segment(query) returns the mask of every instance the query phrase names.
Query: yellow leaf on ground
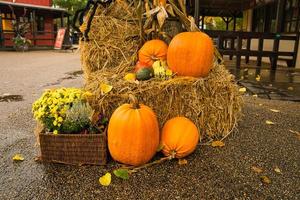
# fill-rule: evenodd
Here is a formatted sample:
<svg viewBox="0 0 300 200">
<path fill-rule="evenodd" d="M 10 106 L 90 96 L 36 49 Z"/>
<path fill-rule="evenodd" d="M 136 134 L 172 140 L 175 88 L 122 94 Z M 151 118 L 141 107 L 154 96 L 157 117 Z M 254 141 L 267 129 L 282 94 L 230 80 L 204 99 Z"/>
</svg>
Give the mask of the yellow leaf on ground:
<svg viewBox="0 0 300 200">
<path fill-rule="evenodd" d="M 263 106 L 264 105 L 260 103 L 259 106 Z"/>
<path fill-rule="evenodd" d="M 179 165 L 185 165 L 189 162 L 185 159 L 179 159 L 178 162 Z"/>
<path fill-rule="evenodd" d="M 111 182 L 111 173 L 107 172 L 109 173 L 107 173 L 103 176 L 99 178 L 99 183 L 104 186 L 109 186 Z"/>
<path fill-rule="evenodd" d="M 239 92 L 243 93 L 247 91 L 248 90 L 244 87 L 242 88 L 241 89 L 240 87 Z"/>
<path fill-rule="evenodd" d="M 271 180 L 266 176 L 261 176 L 260 178 L 263 183 L 266 184 L 270 184 L 271 182 Z"/>
<path fill-rule="evenodd" d="M 212 142 L 211 146 L 214 147 L 223 147 L 226 145 L 221 141 L 215 141 L 213 142 Z"/>
<path fill-rule="evenodd" d="M 258 173 L 262 173 L 264 171 L 260 168 L 255 166 L 252 166 L 251 168 L 254 172 Z"/>
<path fill-rule="evenodd" d="M 299 141 L 300 139 L 300 132 L 292 130 L 289 130 L 290 132 L 296 134 L 296 135 Z"/>
<path fill-rule="evenodd" d="M 293 87 L 288 87 L 287 89 L 291 91 L 295 90 L 294 89 Z"/>
<path fill-rule="evenodd" d="M 253 97 L 257 98 L 259 96 L 256 94 L 254 94 Z"/>
<path fill-rule="evenodd" d="M 257 81 L 259 82 L 261 78 L 260 75 L 257 75 L 256 80 Z"/>
<path fill-rule="evenodd" d="M 24 159 L 24 157 L 20 154 L 16 154 L 13 158 L 14 161 L 23 161 Z"/>
<path fill-rule="evenodd" d="M 280 169 L 277 167 L 275 167 L 274 170 L 276 173 L 281 174 L 282 173 Z"/>
<path fill-rule="evenodd" d="M 269 110 L 276 113 L 279 113 L 280 111 L 281 110 L 271 109 Z"/>
<path fill-rule="evenodd" d="M 101 84 L 100 86 L 101 92 L 105 94 L 110 92 L 113 88 L 111 85 L 105 84 Z"/>
<path fill-rule="evenodd" d="M 270 125 L 274 125 L 275 123 L 269 120 L 266 120 L 266 124 Z"/>
</svg>

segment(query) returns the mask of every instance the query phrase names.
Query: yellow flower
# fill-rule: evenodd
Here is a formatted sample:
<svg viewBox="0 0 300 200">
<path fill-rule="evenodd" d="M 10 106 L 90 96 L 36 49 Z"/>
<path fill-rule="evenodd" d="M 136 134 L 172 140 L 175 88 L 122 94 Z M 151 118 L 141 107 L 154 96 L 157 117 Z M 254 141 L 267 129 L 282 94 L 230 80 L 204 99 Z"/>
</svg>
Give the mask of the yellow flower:
<svg viewBox="0 0 300 200">
<path fill-rule="evenodd" d="M 58 122 L 57 121 L 53 121 L 53 125 L 56 126 L 57 126 Z"/>
<path fill-rule="evenodd" d="M 57 135 L 58 133 L 57 129 L 56 131 L 55 129 L 53 132 L 54 135 Z"/>
<path fill-rule="evenodd" d="M 62 122 L 63 120 L 63 118 L 62 117 L 58 117 L 58 122 Z"/>
</svg>

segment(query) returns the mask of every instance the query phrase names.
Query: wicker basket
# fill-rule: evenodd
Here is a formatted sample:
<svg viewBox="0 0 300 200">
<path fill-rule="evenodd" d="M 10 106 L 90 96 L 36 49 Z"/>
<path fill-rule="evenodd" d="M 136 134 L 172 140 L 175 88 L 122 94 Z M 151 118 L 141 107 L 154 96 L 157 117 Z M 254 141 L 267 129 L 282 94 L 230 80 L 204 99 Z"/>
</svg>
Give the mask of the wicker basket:
<svg viewBox="0 0 300 200">
<path fill-rule="evenodd" d="M 58 163 L 77 165 L 91 164 L 94 165 L 105 165 L 107 161 L 107 138 L 106 134 L 59 134 L 57 135 L 41 133 L 39 136 L 41 153 L 41 159 L 42 161 Z"/>
</svg>

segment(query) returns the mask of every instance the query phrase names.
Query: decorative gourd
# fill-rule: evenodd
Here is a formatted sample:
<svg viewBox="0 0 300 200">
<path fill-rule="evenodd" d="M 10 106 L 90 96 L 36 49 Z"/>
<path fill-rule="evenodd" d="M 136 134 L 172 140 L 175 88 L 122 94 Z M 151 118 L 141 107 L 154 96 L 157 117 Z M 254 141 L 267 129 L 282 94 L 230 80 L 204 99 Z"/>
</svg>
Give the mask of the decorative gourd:
<svg viewBox="0 0 300 200">
<path fill-rule="evenodd" d="M 147 163 L 155 154 L 157 149 L 159 145 L 159 127 L 156 115 L 150 107 L 138 103 L 136 98 L 132 95 L 130 95 L 132 102 L 131 104 L 124 104 L 117 108 L 112 115 L 109 122 L 108 129 L 108 145 L 110 153 L 113 159 L 119 162 L 130 165 L 137 166 Z"/>
<path fill-rule="evenodd" d="M 144 63 L 150 66 L 157 60 L 166 60 L 167 58 L 168 45 L 164 42 L 165 41 L 154 39 L 156 40 L 151 40 L 146 42 L 139 51 L 138 55 L 139 59 L 139 61 Z"/>
<path fill-rule="evenodd" d="M 136 79 L 140 81 L 147 80 L 151 79 L 154 75 L 154 72 L 152 67 L 150 68 L 143 68 L 139 69 L 136 73 Z"/>
<path fill-rule="evenodd" d="M 136 64 L 134 71 L 137 72 L 139 69 L 144 68 L 150 68 L 153 66 L 149 65 L 148 65 L 142 62 L 138 61 Z"/>
<path fill-rule="evenodd" d="M 213 43 L 211 38 L 207 34 L 200 32 L 184 32 L 175 36 L 171 41 L 169 45 L 168 52 L 167 60 L 169 68 L 180 76 L 184 76 L 203 77 L 207 76 L 213 65 L 214 49 Z"/>
<path fill-rule="evenodd" d="M 182 158 L 192 153 L 195 149 L 199 141 L 199 133 L 197 128 L 194 123 L 190 120 L 184 117 L 176 117 L 167 121 L 163 127 L 161 138 L 161 143 L 163 147 L 162 151 L 165 156 L 170 156 L 178 158 Z"/>
</svg>

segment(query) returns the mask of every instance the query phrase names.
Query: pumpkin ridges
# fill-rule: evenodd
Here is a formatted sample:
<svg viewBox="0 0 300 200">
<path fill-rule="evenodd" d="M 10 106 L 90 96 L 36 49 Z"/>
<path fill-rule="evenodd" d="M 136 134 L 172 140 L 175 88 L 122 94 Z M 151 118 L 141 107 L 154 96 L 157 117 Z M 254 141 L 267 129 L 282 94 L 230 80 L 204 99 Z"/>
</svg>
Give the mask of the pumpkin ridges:
<svg viewBox="0 0 300 200">
<path fill-rule="evenodd" d="M 133 109 L 133 104 L 124 104 L 115 110 L 111 118 L 108 128 L 108 142 L 109 150 L 114 160 L 127 164 L 136 166 L 144 164 L 152 158 L 156 152 L 157 147 L 159 142 L 159 131 L 157 119 L 155 113 L 148 107 L 139 103 L 139 109 Z"/>
<path fill-rule="evenodd" d="M 186 156 L 193 152 L 195 149 L 199 140 L 199 135 L 197 127 L 188 119 L 184 117 L 177 117 L 167 121 L 163 127 L 161 140 L 164 145 L 162 152 L 167 156 L 169 156 L 174 151 L 176 152 L 175 157 L 177 158 L 181 158 Z"/>
<path fill-rule="evenodd" d="M 146 42 L 139 51 L 138 56 L 140 61 L 148 65 L 152 66 L 153 62 L 154 62 L 153 58 L 161 60 L 166 60 L 167 56 L 167 52 L 168 46 L 165 42 L 161 40 L 155 39 L 156 40 L 151 40 Z"/>
<path fill-rule="evenodd" d="M 208 75 L 208 73 L 212 67 L 213 63 L 213 53 L 214 51 L 212 39 L 204 33 L 198 32 L 184 32 L 175 36 L 169 44 L 168 53 L 167 59 L 168 65 L 172 71 L 177 72 L 178 75 L 200 77 L 204 77 Z"/>
</svg>

